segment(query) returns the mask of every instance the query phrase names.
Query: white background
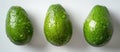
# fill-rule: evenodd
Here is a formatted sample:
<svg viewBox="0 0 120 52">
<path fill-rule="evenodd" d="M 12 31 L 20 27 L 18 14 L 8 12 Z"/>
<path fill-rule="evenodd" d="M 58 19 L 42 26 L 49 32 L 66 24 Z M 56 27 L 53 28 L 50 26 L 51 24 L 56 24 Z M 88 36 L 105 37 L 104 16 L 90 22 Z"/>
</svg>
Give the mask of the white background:
<svg viewBox="0 0 120 52">
<path fill-rule="evenodd" d="M 120 0 L 0 0 L 0 52 L 120 52 Z M 109 43 L 102 47 L 93 47 L 88 44 L 84 39 L 83 32 L 83 24 L 85 20 L 93 6 L 97 5 L 97 4 L 106 6 L 108 8 L 111 15 L 113 25 L 114 29 L 113 37 Z M 73 29 L 73 35 L 69 43 L 63 46 L 57 47 L 58 46 L 54 46 L 47 42 L 47 41 L 44 35 L 43 26 L 46 12 L 48 8 L 51 4 L 55 4 L 58 3 L 62 5 L 65 9 L 69 15 L 72 23 Z M 15 45 L 9 41 L 9 40 L 6 35 L 5 28 L 5 21 L 7 12 L 10 7 L 14 5 L 17 5 L 23 7 L 26 11 L 27 12 L 32 23 L 34 28 L 34 32 L 33 37 L 30 43 L 21 46 Z"/>
</svg>

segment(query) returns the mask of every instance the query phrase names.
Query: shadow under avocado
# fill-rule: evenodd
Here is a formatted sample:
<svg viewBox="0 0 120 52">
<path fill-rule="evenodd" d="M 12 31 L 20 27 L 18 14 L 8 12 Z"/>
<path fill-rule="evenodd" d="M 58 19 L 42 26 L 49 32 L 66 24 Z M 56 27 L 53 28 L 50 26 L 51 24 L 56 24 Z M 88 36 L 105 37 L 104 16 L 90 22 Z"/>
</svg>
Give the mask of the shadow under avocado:
<svg viewBox="0 0 120 52">
<path fill-rule="evenodd" d="M 69 16 L 70 20 L 72 24 L 72 28 L 73 32 L 72 30 L 72 36 L 70 42 L 69 41 L 67 45 L 66 43 L 66 47 L 77 50 L 82 49 L 83 49 L 87 48 L 88 44 L 86 42 L 84 38 L 83 29 L 82 28 L 84 27 L 79 27 L 81 26 L 77 23 L 80 23 L 73 19 L 75 18 L 73 17 L 72 14 L 73 13 L 67 12 Z M 70 15 L 71 15 L 71 16 L 70 17 Z"/>
<path fill-rule="evenodd" d="M 34 19 L 34 15 L 33 17 L 31 13 L 30 15 L 30 11 L 28 14 L 29 18 L 31 21 L 33 28 L 33 35 L 31 41 L 28 45 L 30 47 L 35 48 L 42 49 L 46 47 L 46 43 L 42 32 L 43 29 L 40 29 L 39 26 L 41 24 L 37 24 L 39 23 L 35 20 L 37 19 Z"/>
<path fill-rule="evenodd" d="M 110 41 L 107 45 L 105 45 L 105 48 L 108 48 L 108 49 L 120 49 L 120 19 L 117 19 L 117 18 L 120 18 L 120 16 L 118 15 L 116 16 L 115 13 L 113 14 L 112 11 L 110 11 L 110 15 L 111 15 L 111 21 L 113 26 L 113 34 L 112 37 Z M 116 17 L 118 17 L 116 18 Z"/>
</svg>

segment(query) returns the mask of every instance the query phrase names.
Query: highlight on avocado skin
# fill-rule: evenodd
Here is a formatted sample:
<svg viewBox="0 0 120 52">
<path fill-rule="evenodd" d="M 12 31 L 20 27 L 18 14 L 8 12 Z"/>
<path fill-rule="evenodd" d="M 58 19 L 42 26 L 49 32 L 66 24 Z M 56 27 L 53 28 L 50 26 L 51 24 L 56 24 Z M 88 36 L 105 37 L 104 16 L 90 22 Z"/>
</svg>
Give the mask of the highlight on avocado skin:
<svg viewBox="0 0 120 52">
<path fill-rule="evenodd" d="M 29 19 L 28 15 L 27 14 L 23 8 L 19 6 L 12 6 L 9 10 L 7 14 L 6 21 L 6 32 L 7 36 L 10 40 L 11 42 L 17 45 L 23 45 L 29 43 L 32 37 L 33 33 L 33 28 L 30 20 Z"/>
<path fill-rule="evenodd" d="M 70 41 L 72 34 L 72 25 L 69 19 L 68 15 L 63 7 L 59 4 L 52 4 L 49 8 L 47 12 L 44 24 L 44 30 L 45 36 L 48 42 L 49 42 L 53 45 L 57 46 L 61 46 L 64 45 Z"/>
<path fill-rule="evenodd" d="M 83 28 L 85 40 L 91 45 L 96 47 L 103 46 L 108 42 L 109 42 L 111 38 L 113 33 L 113 29 L 110 19 L 110 15 L 108 10 L 105 6 L 97 5 L 96 6 L 95 5 L 87 18 L 84 23 L 84 27 Z"/>
</svg>

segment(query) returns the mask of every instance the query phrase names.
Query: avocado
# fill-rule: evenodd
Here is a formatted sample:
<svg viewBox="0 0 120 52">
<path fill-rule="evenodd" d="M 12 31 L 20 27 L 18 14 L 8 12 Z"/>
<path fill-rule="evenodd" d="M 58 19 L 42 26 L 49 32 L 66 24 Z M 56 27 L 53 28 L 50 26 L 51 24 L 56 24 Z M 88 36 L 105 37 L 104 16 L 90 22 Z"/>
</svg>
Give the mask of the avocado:
<svg viewBox="0 0 120 52">
<path fill-rule="evenodd" d="M 29 19 L 28 20 L 28 15 L 27 14 L 23 8 L 19 6 L 12 6 L 9 10 L 7 14 L 6 21 L 6 32 L 7 36 L 10 40 L 12 42 L 17 45 L 23 45 L 29 42 L 30 42 L 30 41 L 32 37 L 33 32 L 33 28 L 31 23 Z"/>
<path fill-rule="evenodd" d="M 71 38 L 72 34 L 72 25 L 68 16 L 64 8 L 59 4 L 52 4 L 49 8 L 47 12 L 44 24 L 44 30 L 45 36 L 48 41 L 49 42 L 53 45 L 57 46 L 61 46 L 66 44 L 67 43 L 68 43 Z"/>
<path fill-rule="evenodd" d="M 108 41 L 109 43 L 110 38 L 111 39 L 113 31 L 113 29 L 110 19 L 110 15 L 108 10 L 105 6 L 97 5 L 95 6 L 94 6 L 92 10 L 84 23 L 84 27 L 83 28 L 85 40 L 91 45 L 97 47 L 104 46 Z"/>
</svg>

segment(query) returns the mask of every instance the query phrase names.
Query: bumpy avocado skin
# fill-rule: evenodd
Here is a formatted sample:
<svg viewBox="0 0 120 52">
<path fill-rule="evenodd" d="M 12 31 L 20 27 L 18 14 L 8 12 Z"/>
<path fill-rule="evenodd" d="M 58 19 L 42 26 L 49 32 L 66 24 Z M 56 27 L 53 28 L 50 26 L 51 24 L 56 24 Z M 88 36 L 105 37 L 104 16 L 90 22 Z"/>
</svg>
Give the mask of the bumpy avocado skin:
<svg viewBox="0 0 120 52">
<path fill-rule="evenodd" d="M 69 42 L 70 38 L 71 40 L 72 32 L 72 26 L 67 14 L 64 8 L 59 4 L 54 4 L 50 6 L 47 12 L 44 24 L 44 32 L 46 37 L 48 41 L 49 42 L 54 45 L 56 46 L 60 46 L 64 45 Z"/>
<path fill-rule="evenodd" d="M 105 6 L 97 5 L 95 6 L 94 6 L 88 17 L 85 22 L 84 25 L 83 32 L 84 30 L 84 36 L 86 40 L 89 44 L 93 46 L 98 46 L 96 47 L 101 46 L 102 46 L 106 44 L 108 41 L 109 43 L 109 41 L 111 38 L 113 33 L 113 29 L 110 19 L 110 15 L 108 10 Z"/>
<path fill-rule="evenodd" d="M 29 19 L 28 20 L 28 15 L 27 14 L 23 8 L 19 6 L 12 6 L 9 10 L 7 14 L 6 23 L 6 33 L 11 42 L 12 42 L 17 45 L 23 45 L 29 42 L 30 42 L 30 41 L 32 37 L 33 32 L 33 28 L 31 23 Z"/>
</svg>

